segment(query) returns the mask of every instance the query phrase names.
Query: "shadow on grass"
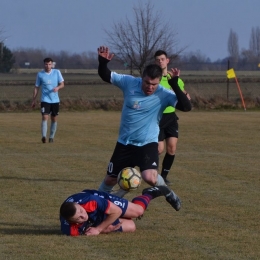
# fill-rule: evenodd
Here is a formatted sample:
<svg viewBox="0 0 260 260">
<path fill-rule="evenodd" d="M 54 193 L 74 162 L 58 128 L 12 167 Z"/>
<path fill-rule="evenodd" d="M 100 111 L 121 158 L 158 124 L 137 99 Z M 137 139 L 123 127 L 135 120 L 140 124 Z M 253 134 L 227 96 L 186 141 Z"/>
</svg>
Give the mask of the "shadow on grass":
<svg viewBox="0 0 260 260">
<path fill-rule="evenodd" d="M 48 182 L 52 181 L 57 182 L 69 182 L 82 183 L 82 180 L 77 180 L 73 179 L 75 180 L 67 179 L 68 180 L 61 179 L 50 179 L 34 178 L 25 178 L 21 177 L 7 176 L 1 176 L 0 179 L 5 180 L 16 180 L 33 181 L 44 181 Z M 96 182 L 97 181 L 89 180 L 85 180 L 83 181 L 88 181 L 88 183 L 92 182 Z"/>
<path fill-rule="evenodd" d="M 55 226 L 46 228 L 47 227 L 43 228 L 43 226 L 36 225 L 20 224 L 8 223 L 0 222 L 1 227 L 0 230 L 0 234 L 5 235 L 62 235 L 61 231 Z"/>
</svg>

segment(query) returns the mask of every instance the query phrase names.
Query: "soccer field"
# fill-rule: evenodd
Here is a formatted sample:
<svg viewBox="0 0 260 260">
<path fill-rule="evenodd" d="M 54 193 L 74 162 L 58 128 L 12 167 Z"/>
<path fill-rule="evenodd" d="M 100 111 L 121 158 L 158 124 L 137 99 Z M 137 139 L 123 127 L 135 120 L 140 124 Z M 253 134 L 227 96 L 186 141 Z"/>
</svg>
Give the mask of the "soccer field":
<svg viewBox="0 0 260 260">
<path fill-rule="evenodd" d="M 172 188 L 180 197 L 183 203 L 182 209 L 178 213 L 161 197 L 152 201 L 142 219 L 136 221 L 137 231 L 131 234 L 116 233 L 91 237 L 67 237 L 60 234 L 58 213 L 60 205 L 67 196 L 86 188 L 97 188 L 105 175 L 107 164 L 112 154 L 117 137 L 120 117 L 120 112 L 89 111 L 85 112 L 60 112 L 55 143 L 42 144 L 40 131 L 41 113 L 0 113 L 0 179 L 1 200 L 0 219 L 0 259 L 24 260 L 22 259 L 98 259 L 102 260 L 115 259 L 206 259 L 260 259 L 259 243 L 260 239 L 259 221 L 260 217 L 260 184 L 259 179 L 260 159 L 260 112 L 245 112 L 241 109 L 234 112 L 198 112 L 194 111 L 187 113 L 178 112 L 180 134 L 175 162 L 169 175 L 174 184 Z M 130 199 L 141 192 L 147 185 L 143 182 L 139 189 L 128 194 L 126 198 Z"/>
</svg>

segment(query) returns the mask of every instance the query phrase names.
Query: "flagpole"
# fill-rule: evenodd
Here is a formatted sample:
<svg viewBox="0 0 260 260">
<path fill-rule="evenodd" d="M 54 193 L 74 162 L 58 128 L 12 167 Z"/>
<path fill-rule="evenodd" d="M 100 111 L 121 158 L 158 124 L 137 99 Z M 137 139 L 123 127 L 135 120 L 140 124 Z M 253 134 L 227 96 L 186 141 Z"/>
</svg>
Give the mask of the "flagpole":
<svg viewBox="0 0 260 260">
<path fill-rule="evenodd" d="M 246 109 L 243 97 L 239 84 L 237 79 L 235 76 L 236 85 L 237 83 L 238 90 L 240 94 L 241 99 L 245 112 L 246 110 Z"/>
</svg>

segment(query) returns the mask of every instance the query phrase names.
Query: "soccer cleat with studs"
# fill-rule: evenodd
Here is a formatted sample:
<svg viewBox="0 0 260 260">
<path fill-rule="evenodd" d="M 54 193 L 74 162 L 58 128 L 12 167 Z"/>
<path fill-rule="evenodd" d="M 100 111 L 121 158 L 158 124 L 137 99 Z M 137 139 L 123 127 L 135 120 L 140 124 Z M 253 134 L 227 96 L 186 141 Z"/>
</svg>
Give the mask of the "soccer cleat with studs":
<svg viewBox="0 0 260 260">
<path fill-rule="evenodd" d="M 179 211 L 181 207 L 181 201 L 177 195 L 171 190 L 169 191 L 171 192 L 166 195 L 166 201 L 177 211 Z"/>
<path fill-rule="evenodd" d="M 153 199 L 160 196 L 166 196 L 169 192 L 170 191 L 168 187 L 166 186 L 153 186 L 155 187 L 150 187 L 145 189 L 142 191 L 142 195 L 148 194 L 148 195 L 152 196 Z"/>
<path fill-rule="evenodd" d="M 153 197 L 153 199 L 160 196 L 164 196 L 166 197 L 166 201 L 177 211 L 179 211 L 181 207 L 181 201 L 177 195 L 170 189 L 166 186 L 155 186 L 153 187 L 147 188 L 142 191 L 142 192 L 143 195 L 147 194 Z"/>
</svg>

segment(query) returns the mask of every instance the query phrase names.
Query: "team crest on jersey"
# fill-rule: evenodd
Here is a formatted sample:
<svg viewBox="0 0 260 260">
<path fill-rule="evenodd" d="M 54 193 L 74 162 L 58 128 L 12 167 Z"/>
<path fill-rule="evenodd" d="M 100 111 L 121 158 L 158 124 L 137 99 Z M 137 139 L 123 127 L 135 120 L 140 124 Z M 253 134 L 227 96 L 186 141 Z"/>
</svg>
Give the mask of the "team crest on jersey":
<svg viewBox="0 0 260 260">
<path fill-rule="evenodd" d="M 136 110 L 141 108 L 141 102 L 137 101 L 134 101 L 133 108 L 133 109 L 137 109 Z"/>
</svg>

